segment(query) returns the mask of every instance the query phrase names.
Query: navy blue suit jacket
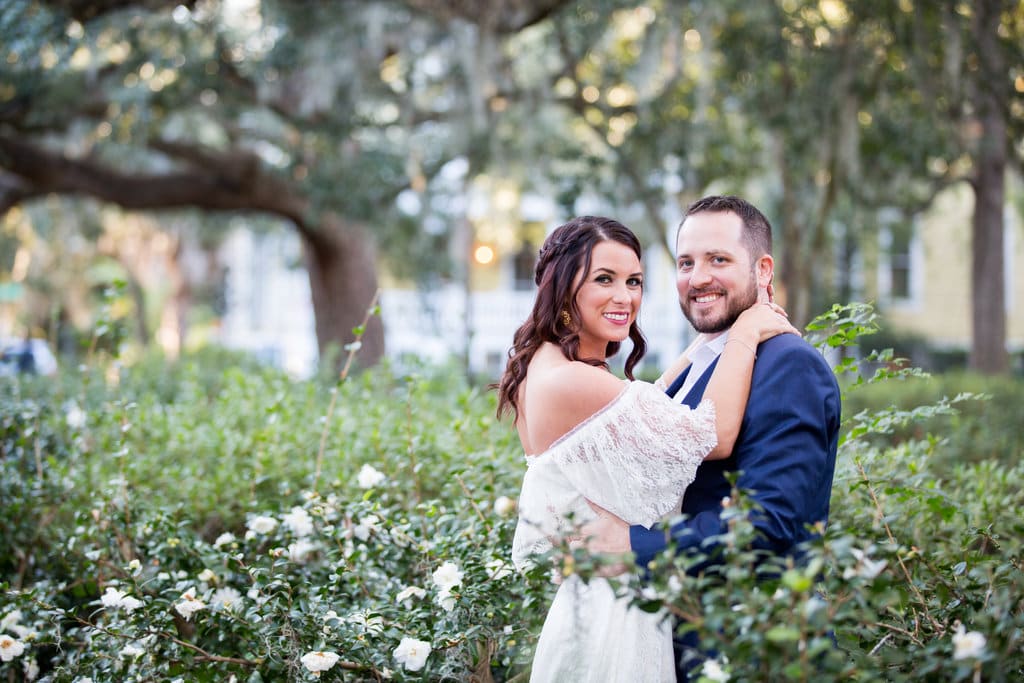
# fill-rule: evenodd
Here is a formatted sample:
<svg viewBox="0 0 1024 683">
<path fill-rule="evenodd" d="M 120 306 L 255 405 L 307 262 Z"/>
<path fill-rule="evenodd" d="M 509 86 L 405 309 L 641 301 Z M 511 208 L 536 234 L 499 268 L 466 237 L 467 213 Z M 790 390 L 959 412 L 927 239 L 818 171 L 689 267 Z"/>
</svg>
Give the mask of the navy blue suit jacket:
<svg viewBox="0 0 1024 683">
<path fill-rule="evenodd" d="M 808 526 L 827 521 L 840 424 L 840 393 L 834 373 L 818 351 L 797 335 L 782 334 L 759 344 L 747 407 L 732 454 L 726 459 L 704 462 L 698 468 L 696 478 L 685 493 L 681 510 L 687 518 L 669 528 L 632 526 L 629 534 L 638 565 L 643 568 L 672 542 L 679 552 L 700 547 L 707 539 L 725 532 L 719 518 L 722 499 L 732 491 L 723 473 L 739 470 L 738 489 L 751 491 L 754 499 L 764 508 L 753 520 L 761 535 L 757 546 L 783 554 L 814 535 Z M 699 403 L 716 364 L 717 359 L 691 389 L 683 402 L 692 407 Z M 688 369 L 669 387 L 668 394 L 673 395 L 683 383 Z"/>
</svg>

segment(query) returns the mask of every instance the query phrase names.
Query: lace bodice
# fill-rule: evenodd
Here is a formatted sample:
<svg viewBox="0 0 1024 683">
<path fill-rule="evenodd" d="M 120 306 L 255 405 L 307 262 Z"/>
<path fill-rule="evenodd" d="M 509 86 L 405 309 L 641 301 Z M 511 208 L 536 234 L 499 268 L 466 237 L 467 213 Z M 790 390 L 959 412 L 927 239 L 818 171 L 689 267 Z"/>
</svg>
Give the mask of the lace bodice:
<svg viewBox="0 0 1024 683">
<path fill-rule="evenodd" d="M 531 558 L 552 548 L 549 538 L 571 533 L 581 524 L 594 517 L 586 498 L 629 523 L 650 526 L 668 514 L 678 512 L 686 488 L 694 479 L 697 467 L 717 442 L 713 403 L 704 400 L 695 411 L 675 403 L 654 385 L 637 381 L 628 383 L 612 402 L 555 442 L 543 453 L 529 457 L 519 504 L 520 516 L 513 544 L 513 562 L 521 569 L 528 565 Z"/>
</svg>

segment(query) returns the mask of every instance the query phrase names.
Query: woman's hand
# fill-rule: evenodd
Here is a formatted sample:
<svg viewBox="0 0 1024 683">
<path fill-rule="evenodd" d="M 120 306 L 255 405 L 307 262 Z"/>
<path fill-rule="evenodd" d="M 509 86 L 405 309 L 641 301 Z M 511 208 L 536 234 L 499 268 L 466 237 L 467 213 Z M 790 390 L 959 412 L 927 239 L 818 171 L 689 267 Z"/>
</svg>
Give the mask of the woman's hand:
<svg viewBox="0 0 1024 683">
<path fill-rule="evenodd" d="M 787 314 L 782 307 L 775 303 L 757 303 L 741 313 L 730 330 L 730 339 L 737 338 L 756 344 L 781 334 L 788 333 L 801 336 L 799 331 L 789 322 Z"/>
</svg>

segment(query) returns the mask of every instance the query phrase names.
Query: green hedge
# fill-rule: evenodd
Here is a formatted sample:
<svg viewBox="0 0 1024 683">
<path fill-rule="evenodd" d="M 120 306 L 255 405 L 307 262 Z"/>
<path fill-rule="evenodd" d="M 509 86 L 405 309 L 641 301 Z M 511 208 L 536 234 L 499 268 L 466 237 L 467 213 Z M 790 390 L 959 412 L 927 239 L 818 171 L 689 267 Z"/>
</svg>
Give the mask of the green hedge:
<svg viewBox="0 0 1024 683">
<path fill-rule="evenodd" d="M 953 397 L 966 393 L 977 395 L 978 399 L 958 404 L 958 415 L 917 421 L 876 440 L 877 443 L 897 444 L 910 439 L 921 439 L 930 433 L 938 436 L 943 442 L 935 457 L 949 464 L 994 460 L 1009 465 L 1019 462 L 1024 453 L 1024 379 L 1017 377 L 989 377 L 961 372 L 956 372 L 924 378 L 914 378 L 901 382 L 888 382 L 866 387 L 849 395 L 844 401 L 844 414 L 851 415 L 866 410 L 872 412 L 892 407 L 903 409 L 935 403 L 943 397 Z"/>
<path fill-rule="evenodd" d="M 292 381 L 279 372 L 211 352 L 171 364 L 151 359 L 132 368 L 93 366 L 47 381 L 0 382 L 0 581 L 1 679 L 187 681 L 312 680 L 320 666 L 320 680 L 526 680 L 534 643 L 553 590 L 546 568 L 521 576 L 508 567 L 516 497 L 525 465 L 512 427 L 494 420 L 494 394 L 465 384 L 457 371 L 441 368 L 398 372 L 383 366 L 344 381 Z M 869 381 L 847 379 L 845 433 L 833 491 L 831 526 L 798 567 L 748 550 L 747 497 L 735 492 L 722 572 L 693 577 L 679 558 L 664 557 L 648 583 L 625 586 L 644 608 L 683 614 L 718 659 L 704 668 L 708 680 L 1019 680 L 1024 672 L 1021 553 L 1024 470 L 1010 454 L 1011 417 L 975 429 L 973 458 L 956 451 L 962 424 L 991 415 L 972 398 L 945 403 L 940 389 L 884 371 Z M 821 321 L 821 343 L 842 346 L 866 331 L 871 313 L 856 307 L 835 309 Z M 596 563 L 575 550 L 553 555 L 554 568 L 589 575 Z M 999 384 L 970 385 L 967 378 L 947 388 L 1002 392 Z"/>
</svg>

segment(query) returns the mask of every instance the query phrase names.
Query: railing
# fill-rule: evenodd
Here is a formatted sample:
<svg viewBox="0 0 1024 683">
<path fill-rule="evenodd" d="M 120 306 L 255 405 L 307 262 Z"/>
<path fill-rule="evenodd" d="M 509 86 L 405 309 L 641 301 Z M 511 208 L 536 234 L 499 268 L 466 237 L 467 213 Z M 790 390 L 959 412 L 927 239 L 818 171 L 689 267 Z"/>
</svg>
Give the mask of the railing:
<svg viewBox="0 0 1024 683">
<path fill-rule="evenodd" d="M 381 308 L 387 356 L 397 359 L 412 356 L 439 363 L 454 358 L 467 360 L 472 373 L 496 379 L 503 368 L 515 329 L 529 316 L 535 291 L 499 290 L 468 292 L 453 285 L 425 291 L 392 289 L 382 292 Z M 298 376 L 309 376 L 317 365 L 317 348 L 307 274 L 303 270 L 281 268 L 282 244 L 242 231 L 235 233 L 225 251 L 231 256 L 227 280 L 227 310 L 222 320 L 220 339 L 228 347 L 248 349 Z M 672 359 L 688 342 L 689 328 L 678 309 L 674 290 L 662 275 L 652 274 L 647 283 L 662 282 L 658 286 L 648 285 L 640 319 L 648 342 L 646 368 L 652 371 Z M 628 344 L 612 363 L 622 363 L 629 350 Z"/>
<path fill-rule="evenodd" d="M 389 290 L 382 293 L 382 308 L 387 354 L 396 358 L 411 355 L 439 362 L 452 357 L 468 358 L 470 369 L 476 373 L 497 377 L 503 368 L 514 333 L 530 313 L 534 297 L 534 291 L 508 291 L 500 290 L 471 293 L 468 317 L 465 292 L 454 287 L 449 289 L 421 292 L 405 290 Z M 641 315 L 641 324 L 648 342 L 647 369 L 657 368 L 675 356 L 685 346 L 687 325 L 674 301 L 648 294 Z M 616 359 L 621 364 L 629 351 L 628 343 Z"/>
</svg>

